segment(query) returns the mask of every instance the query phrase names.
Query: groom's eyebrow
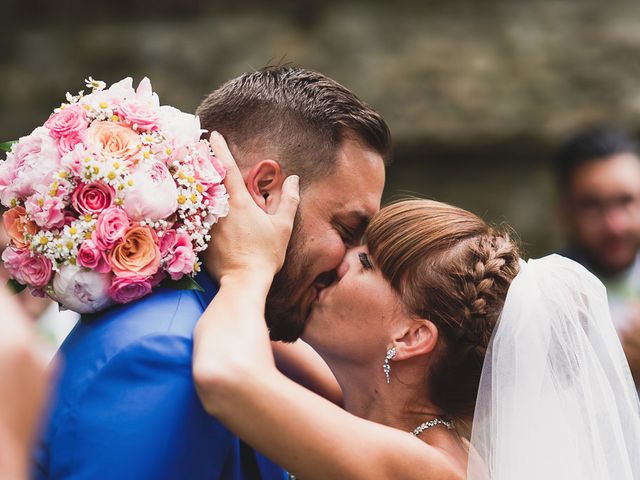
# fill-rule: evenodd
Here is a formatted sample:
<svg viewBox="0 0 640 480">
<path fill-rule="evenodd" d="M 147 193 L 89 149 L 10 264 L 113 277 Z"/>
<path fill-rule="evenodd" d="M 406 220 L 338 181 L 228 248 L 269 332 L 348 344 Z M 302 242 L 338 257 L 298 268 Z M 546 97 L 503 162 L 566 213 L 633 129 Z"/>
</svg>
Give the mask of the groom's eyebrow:
<svg viewBox="0 0 640 480">
<path fill-rule="evenodd" d="M 371 219 L 370 215 L 369 215 L 363 211 L 349 211 L 338 215 L 338 219 L 342 222 L 346 223 L 355 232 L 359 234 L 363 234 Z"/>
</svg>

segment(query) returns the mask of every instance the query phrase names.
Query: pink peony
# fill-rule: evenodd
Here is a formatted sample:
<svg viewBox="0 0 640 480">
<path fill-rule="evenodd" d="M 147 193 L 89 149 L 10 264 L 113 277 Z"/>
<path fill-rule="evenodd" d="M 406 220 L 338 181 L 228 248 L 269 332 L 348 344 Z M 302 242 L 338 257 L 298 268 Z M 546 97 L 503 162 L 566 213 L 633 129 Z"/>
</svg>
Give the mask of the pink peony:
<svg viewBox="0 0 640 480">
<path fill-rule="evenodd" d="M 101 273 L 76 266 L 65 265 L 55 274 L 52 284 L 53 290 L 51 296 L 63 306 L 81 314 L 98 312 L 111 304 L 111 299 L 108 292 L 111 285 L 112 273 Z"/>
<path fill-rule="evenodd" d="M 109 295 L 115 302 L 123 304 L 136 300 L 145 296 L 152 291 L 151 277 L 115 277 L 109 290 Z"/>
<path fill-rule="evenodd" d="M 102 211 L 98 217 L 96 227 L 93 233 L 93 240 L 98 248 L 102 250 L 109 250 L 117 241 L 121 239 L 129 227 L 130 223 L 128 216 L 120 207 L 112 206 Z"/>
<path fill-rule="evenodd" d="M 39 126 L 29 135 L 21 138 L 7 157 L 6 161 L 0 163 L 0 202 L 7 207 L 11 206 L 11 200 L 15 199 L 22 200 L 33 193 L 41 187 L 48 187 L 52 180 L 54 174 L 60 169 L 60 157 L 55 140 L 50 137 L 47 129 Z"/>
<path fill-rule="evenodd" d="M 97 271 L 95 272 L 104 273 L 110 272 L 111 268 L 105 255 L 104 251 L 97 247 L 93 240 L 89 239 L 83 242 L 78 252 L 77 260 L 79 265 Z"/>
<path fill-rule="evenodd" d="M 72 204 L 75 210 L 82 214 L 97 214 L 114 204 L 115 190 L 109 185 L 99 181 L 89 184 L 81 183 L 77 186 L 72 195 Z"/>
<path fill-rule="evenodd" d="M 178 205 L 177 200 L 178 192 L 175 182 L 166 166 L 160 162 L 146 162 L 139 165 L 132 177 L 133 185 L 125 190 L 124 202 L 123 207 L 131 220 L 138 221 L 145 219 L 156 220 L 164 219 L 175 212 Z"/>
<path fill-rule="evenodd" d="M 118 112 L 124 120 L 138 130 L 143 131 L 157 130 L 160 119 L 160 108 L 158 95 L 153 93 L 149 79 L 146 76 L 140 83 L 136 91 L 136 95 L 126 99 L 121 102 L 118 108 Z"/>
<path fill-rule="evenodd" d="M 29 255 L 29 251 L 28 248 L 17 248 L 10 246 L 5 248 L 2 254 L 1 258 L 7 271 L 8 271 L 11 277 L 21 284 L 25 285 L 26 281 L 23 276 L 21 267 L 24 262 L 25 257 Z"/>
<path fill-rule="evenodd" d="M 16 249 L 12 247 L 7 247 L 2 254 L 2 259 L 7 269 L 13 278 L 20 283 L 38 289 L 46 287 L 51 279 L 52 273 L 52 265 L 50 260 L 40 254 L 30 252 L 28 249 Z"/>
<path fill-rule="evenodd" d="M 26 211 L 31 219 L 40 227 L 49 230 L 55 228 L 62 228 L 65 224 L 65 204 L 62 199 L 63 196 L 51 196 L 47 194 L 37 193 L 28 198 L 25 204 Z"/>
<path fill-rule="evenodd" d="M 79 133 L 87 128 L 88 124 L 84 111 L 81 106 L 76 104 L 61 109 L 57 112 L 51 115 L 49 119 L 45 122 L 44 127 L 48 128 L 52 138 L 58 139 L 62 137 L 73 136 L 78 136 Z"/>
<path fill-rule="evenodd" d="M 188 235 L 180 232 L 176 238 L 173 246 L 169 249 L 169 253 L 171 256 L 166 266 L 166 270 L 173 280 L 178 280 L 185 274 L 190 274 L 194 272 L 194 267 L 197 259 L 192 247 L 192 245 Z"/>
</svg>

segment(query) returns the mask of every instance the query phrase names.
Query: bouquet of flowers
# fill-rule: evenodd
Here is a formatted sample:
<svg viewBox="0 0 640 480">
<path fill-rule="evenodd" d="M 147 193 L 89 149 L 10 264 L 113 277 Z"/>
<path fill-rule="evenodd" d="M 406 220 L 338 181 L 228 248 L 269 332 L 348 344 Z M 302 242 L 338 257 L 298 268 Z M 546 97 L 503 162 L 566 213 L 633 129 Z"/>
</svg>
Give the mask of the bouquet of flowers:
<svg viewBox="0 0 640 480">
<path fill-rule="evenodd" d="M 1 256 L 16 287 L 29 287 L 33 294 L 52 297 L 63 307 L 82 313 L 98 312 L 113 303 L 127 303 L 149 294 L 156 285 L 172 283 L 179 288 L 199 288 L 192 278 L 200 269 L 198 254 L 207 248 L 210 226 L 228 212 L 227 194 L 222 182 L 225 172 L 214 156 L 207 141 L 201 139 L 202 131 L 198 118 L 169 106 L 162 106 L 147 77 L 134 90 L 131 77 L 106 88 L 106 83 L 89 78 L 86 83 L 91 93 L 65 96 L 67 101 L 57 108 L 46 122 L 27 136 L 3 146 L 7 154 L 6 160 L 0 162 L 0 202 L 7 208 L 2 221 L 12 240 Z"/>
</svg>

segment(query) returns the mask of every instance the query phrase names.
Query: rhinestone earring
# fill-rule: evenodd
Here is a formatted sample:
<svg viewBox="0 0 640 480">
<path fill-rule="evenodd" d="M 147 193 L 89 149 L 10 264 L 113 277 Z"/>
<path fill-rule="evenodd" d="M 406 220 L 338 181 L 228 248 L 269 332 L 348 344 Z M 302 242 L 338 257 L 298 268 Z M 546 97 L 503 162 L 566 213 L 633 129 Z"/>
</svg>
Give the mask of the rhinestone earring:
<svg viewBox="0 0 640 480">
<path fill-rule="evenodd" d="M 389 361 L 395 357 L 396 353 L 396 349 L 397 348 L 393 347 L 387 351 L 385 359 L 383 365 L 383 369 L 386 379 L 386 383 L 389 384 L 390 382 L 390 376 L 391 366 L 389 362 Z"/>
</svg>

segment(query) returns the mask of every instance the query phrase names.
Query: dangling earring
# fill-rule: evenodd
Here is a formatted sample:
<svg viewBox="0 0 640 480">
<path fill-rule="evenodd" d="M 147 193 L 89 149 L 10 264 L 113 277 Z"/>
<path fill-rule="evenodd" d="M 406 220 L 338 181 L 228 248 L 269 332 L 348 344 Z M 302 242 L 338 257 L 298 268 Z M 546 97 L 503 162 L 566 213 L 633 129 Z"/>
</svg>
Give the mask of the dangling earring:
<svg viewBox="0 0 640 480">
<path fill-rule="evenodd" d="M 386 383 L 389 384 L 390 382 L 390 376 L 391 366 L 389 362 L 389 361 L 395 357 L 396 353 L 396 349 L 397 348 L 393 347 L 387 351 L 385 359 L 383 365 L 383 369 L 386 379 Z"/>
</svg>

